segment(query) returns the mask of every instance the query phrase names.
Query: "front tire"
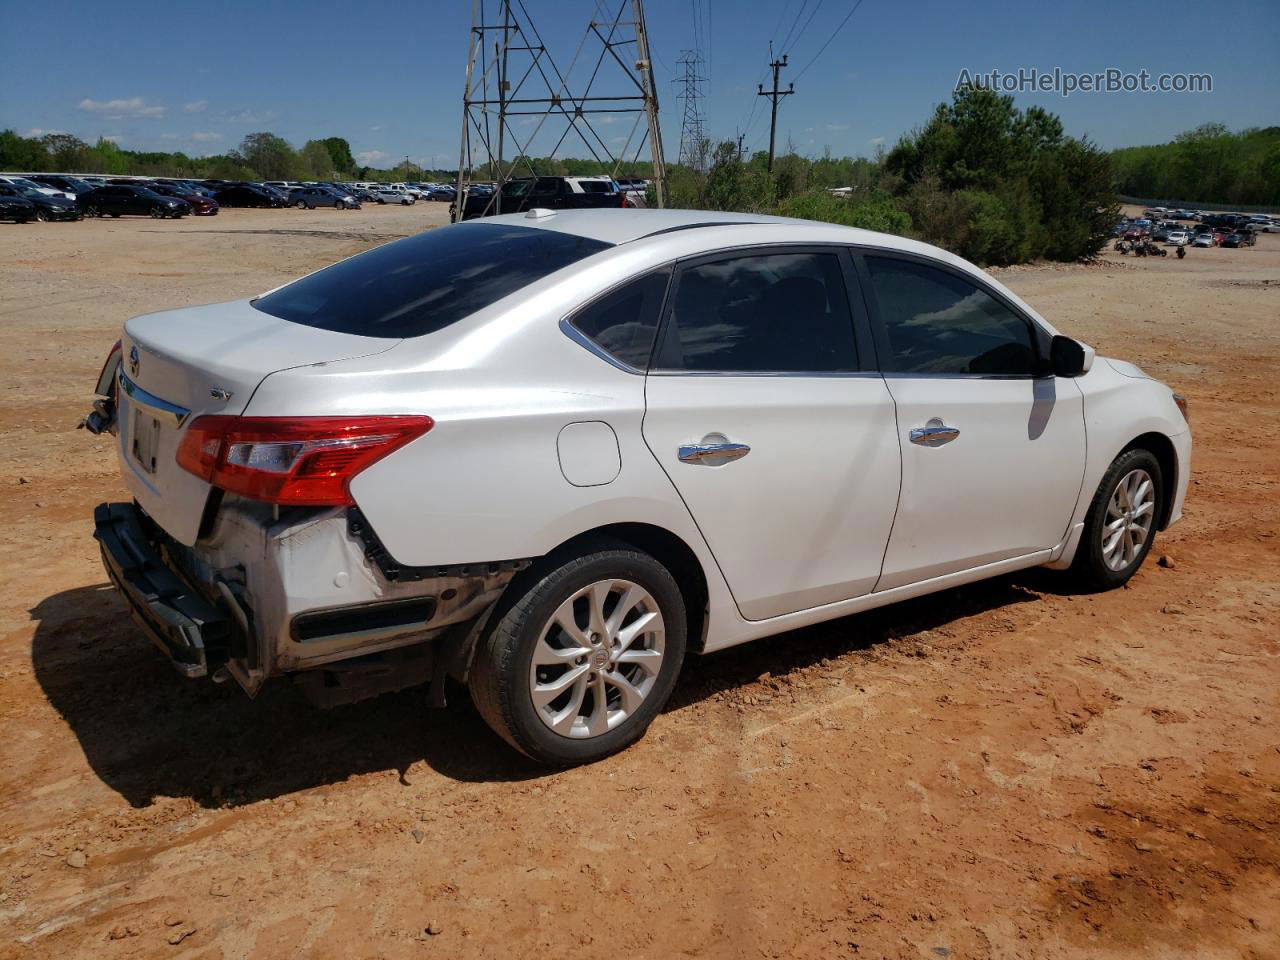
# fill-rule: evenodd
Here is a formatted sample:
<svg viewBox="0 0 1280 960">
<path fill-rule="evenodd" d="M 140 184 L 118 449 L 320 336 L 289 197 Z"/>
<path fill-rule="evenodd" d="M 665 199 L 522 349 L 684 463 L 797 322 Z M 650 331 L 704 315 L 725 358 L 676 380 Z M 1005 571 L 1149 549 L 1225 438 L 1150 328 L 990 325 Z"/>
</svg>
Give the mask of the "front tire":
<svg viewBox="0 0 1280 960">
<path fill-rule="evenodd" d="M 593 762 L 622 750 L 640 738 L 667 701 L 676 683 L 686 648 L 686 616 L 683 598 L 671 573 L 654 558 L 618 541 L 600 541 L 579 554 L 551 558 L 515 580 L 479 641 L 469 681 L 472 700 L 489 726 L 518 750 L 541 763 L 563 767 Z"/>
<path fill-rule="evenodd" d="M 1163 515 L 1164 503 L 1163 477 L 1159 461 L 1148 449 L 1136 448 L 1121 454 L 1112 464 L 1104 476 L 1090 506 L 1072 569 L 1083 587 L 1099 590 L 1113 589 L 1126 583 L 1139 569 L 1152 547 L 1158 520 Z"/>
</svg>

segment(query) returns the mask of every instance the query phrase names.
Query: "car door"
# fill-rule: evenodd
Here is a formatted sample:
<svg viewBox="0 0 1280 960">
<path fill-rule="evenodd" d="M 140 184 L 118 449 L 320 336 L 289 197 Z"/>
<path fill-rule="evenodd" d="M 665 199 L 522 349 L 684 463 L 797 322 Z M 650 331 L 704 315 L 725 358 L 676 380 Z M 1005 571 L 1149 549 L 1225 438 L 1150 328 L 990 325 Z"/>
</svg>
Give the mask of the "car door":
<svg viewBox="0 0 1280 960">
<path fill-rule="evenodd" d="M 869 593 L 878 577 L 898 495 L 900 461 L 891 395 L 874 367 L 866 318 L 847 286 L 853 277 L 847 252 L 835 247 L 783 247 L 727 252 L 682 263 L 676 273 L 647 381 L 643 437 L 692 515 L 724 575 L 742 615 L 749 620 L 765 619 Z"/>
<path fill-rule="evenodd" d="M 895 404 L 902 459 L 902 491 L 877 590 L 885 590 L 1048 550 L 1064 538 L 1082 485 L 1085 451 L 1082 393 L 1074 381 L 1047 374 L 1047 333 L 995 288 L 984 285 L 969 273 L 934 261 L 867 251 L 857 257 L 872 316 L 881 368 Z"/>
</svg>

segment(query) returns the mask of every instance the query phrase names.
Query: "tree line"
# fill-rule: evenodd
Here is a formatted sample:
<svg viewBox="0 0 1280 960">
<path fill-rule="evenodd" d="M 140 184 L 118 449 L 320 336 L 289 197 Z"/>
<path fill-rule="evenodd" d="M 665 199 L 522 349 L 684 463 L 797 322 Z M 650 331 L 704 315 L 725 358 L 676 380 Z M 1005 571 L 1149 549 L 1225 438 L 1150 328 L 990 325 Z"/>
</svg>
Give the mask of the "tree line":
<svg viewBox="0 0 1280 960">
<path fill-rule="evenodd" d="M 938 104 L 928 121 L 873 158 L 804 157 L 791 147 L 770 166 L 764 151 L 744 157 L 732 141 L 711 146 L 706 169 L 668 167 L 668 189 L 672 207 L 767 213 L 827 221 L 916 237 L 982 264 L 1009 264 L 1041 259 L 1072 261 L 1093 257 L 1104 247 L 1119 213 L 1117 194 L 1247 204 L 1280 204 L 1280 126 L 1232 134 L 1216 123 L 1183 134 L 1169 144 L 1104 152 L 1086 139 L 1066 136 L 1060 118 L 1038 107 L 1016 109 L 1012 97 L 971 86 L 954 91 L 950 102 Z M 0 169 L 258 180 L 452 180 L 456 171 L 426 170 L 404 162 L 386 170 L 358 164 L 342 137 L 308 140 L 300 150 L 269 131 L 249 134 L 237 148 L 220 155 L 193 158 L 182 153 L 129 151 L 105 139 L 91 145 L 65 133 L 27 139 L 10 130 L 0 132 Z M 490 162 L 470 171 L 475 180 L 534 175 L 602 175 L 652 177 L 651 164 L 640 161 L 622 167 L 600 160 L 519 156 L 498 167 Z"/>
<path fill-rule="evenodd" d="M 1246 129 L 1232 134 L 1223 124 L 1212 123 L 1184 132 L 1168 144 L 1122 148 L 1112 152 L 1118 191 L 1126 195 L 1188 203 L 1195 202 L 1227 206 L 1280 206 L 1280 126 Z"/>
</svg>

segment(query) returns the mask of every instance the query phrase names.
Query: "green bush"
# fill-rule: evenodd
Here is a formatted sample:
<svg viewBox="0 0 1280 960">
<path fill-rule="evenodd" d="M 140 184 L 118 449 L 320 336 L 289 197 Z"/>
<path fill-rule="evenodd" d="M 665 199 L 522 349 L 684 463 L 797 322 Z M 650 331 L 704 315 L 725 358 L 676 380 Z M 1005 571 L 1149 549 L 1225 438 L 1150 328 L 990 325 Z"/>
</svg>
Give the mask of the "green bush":
<svg viewBox="0 0 1280 960">
<path fill-rule="evenodd" d="M 891 195 L 880 190 L 864 197 L 834 195 L 823 189 L 809 191 L 786 199 L 779 203 L 775 211 L 777 215 L 833 223 L 885 233 L 906 235 L 913 225 L 910 215 L 900 207 Z"/>
</svg>

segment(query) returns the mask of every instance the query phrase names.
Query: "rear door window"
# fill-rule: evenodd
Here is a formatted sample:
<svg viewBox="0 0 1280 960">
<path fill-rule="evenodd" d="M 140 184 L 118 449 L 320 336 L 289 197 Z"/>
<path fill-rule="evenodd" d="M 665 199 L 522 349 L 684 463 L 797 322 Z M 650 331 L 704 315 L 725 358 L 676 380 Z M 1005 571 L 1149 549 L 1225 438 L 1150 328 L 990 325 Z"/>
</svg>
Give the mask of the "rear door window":
<svg viewBox="0 0 1280 960">
<path fill-rule="evenodd" d="M 827 373 L 859 370 L 852 317 L 839 254 L 802 252 L 742 255 L 683 267 L 677 279 L 657 367 L 673 371 L 733 373 Z"/>
<path fill-rule="evenodd" d="M 443 328 L 552 273 L 612 246 L 605 242 L 554 231 L 495 224 L 466 224 L 438 228 L 382 246 L 316 272 L 252 302 L 254 307 L 275 317 L 318 328 L 370 337 L 402 338 L 420 336 Z"/>
</svg>

